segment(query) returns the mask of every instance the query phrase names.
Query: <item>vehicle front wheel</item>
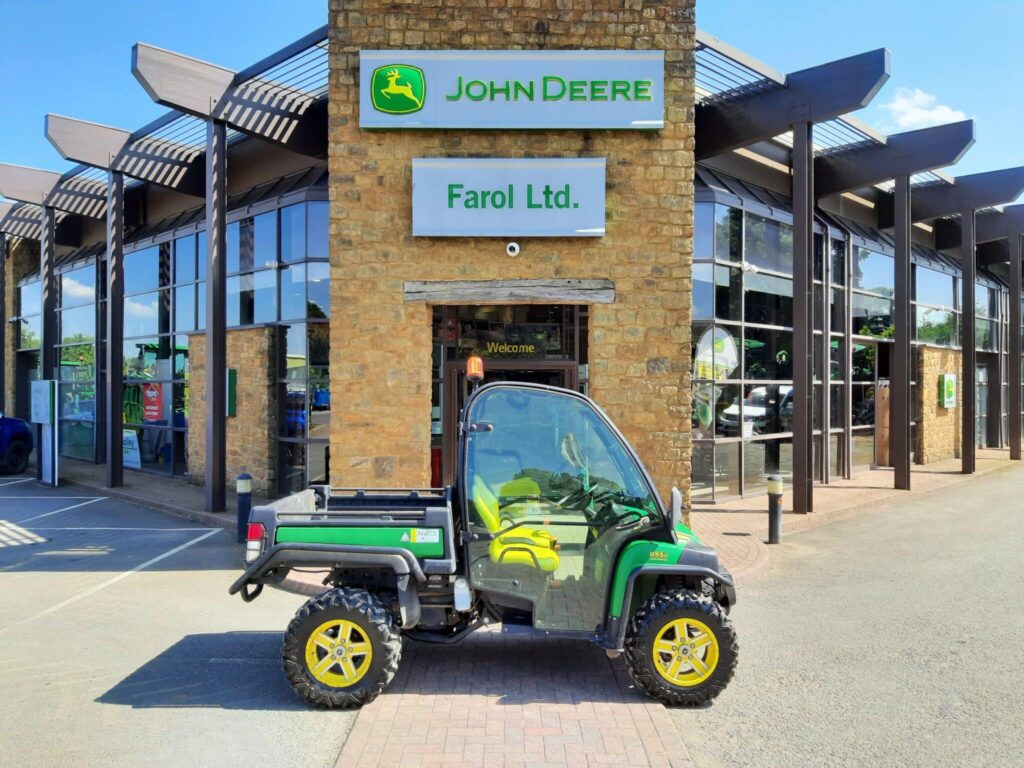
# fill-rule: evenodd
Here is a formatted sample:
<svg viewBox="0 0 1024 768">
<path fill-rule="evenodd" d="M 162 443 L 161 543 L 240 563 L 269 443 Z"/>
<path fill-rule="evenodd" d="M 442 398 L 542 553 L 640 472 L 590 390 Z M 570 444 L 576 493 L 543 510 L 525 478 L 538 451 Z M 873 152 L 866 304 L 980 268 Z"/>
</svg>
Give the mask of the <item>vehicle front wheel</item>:
<svg viewBox="0 0 1024 768">
<path fill-rule="evenodd" d="M 724 608 L 706 595 L 690 590 L 672 590 L 655 594 L 638 609 L 630 622 L 625 643 L 625 654 L 632 679 L 637 686 L 651 697 L 667 705 L 696 706 L 710 701 L 721 693 L 733 677 L 738 660 L 738 644 L 735 632 Z"/>
<path fill-rule="evenodd" d="M 347 709 L 359 707 L 373 700 L 391 683 L 397 671 L 402 649 L 402 640 L 391 613 L 380 600 L 365 590 L 349 588 L 335 588 L 311 599 L 299 610 L 287 628 L 282 649 L 282 658 L 284 670 L 296 693 L 307 702 L 317 707 Z"/>
<path fill-rule="evenodd" d="M 14 474 L 18 474 L 22 473 L 26 470 L 31 452 L 28 446 L 24 440 L 16 439 L 9 445 L 5 455 L 2 467 L 5 473 Z"/>
</svg>

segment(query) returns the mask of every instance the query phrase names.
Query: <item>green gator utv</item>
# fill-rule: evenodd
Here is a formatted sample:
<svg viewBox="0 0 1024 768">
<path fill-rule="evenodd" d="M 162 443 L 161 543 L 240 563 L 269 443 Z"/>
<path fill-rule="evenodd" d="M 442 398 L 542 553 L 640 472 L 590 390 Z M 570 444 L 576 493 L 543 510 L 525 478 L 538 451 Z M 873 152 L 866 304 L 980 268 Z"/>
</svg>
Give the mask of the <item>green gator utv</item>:
<svg viewBox="0 0 1024 768">
<path fill-rule="evenodd" d="M 615 656 L 624 651 L 632 680 L 649 696 L 670 705 L 699 705 L 716 697 L 733 677 L 739 648 L 728 614 L 736 599 L 732 578 L 716 557 L 681 521 L 682 495 L 673 488 L 671 506 L 666 510 L 638 456 L 596 403 L 577 392 L 535 384 L 498 382 L 478 388 L 467 401 L 460 417 L 458 466 L 455 483 L 444 489 L 369 492 L 317 486 L 252 511 L 247 533 L 245 573 L 229 588 L 249 602 L 268 584 L 279 584 L 293 568 L 329 569 L 323 593 L 303 604 L 286 630 L 282 651 L 284 671 L 300 697 L 319 707 L 353 708 L 375 699 L 395 677 L 404 639 L 451 644 L 486 624 L 524 625 L 543 635 L 591 640 Z"/>
</svg>

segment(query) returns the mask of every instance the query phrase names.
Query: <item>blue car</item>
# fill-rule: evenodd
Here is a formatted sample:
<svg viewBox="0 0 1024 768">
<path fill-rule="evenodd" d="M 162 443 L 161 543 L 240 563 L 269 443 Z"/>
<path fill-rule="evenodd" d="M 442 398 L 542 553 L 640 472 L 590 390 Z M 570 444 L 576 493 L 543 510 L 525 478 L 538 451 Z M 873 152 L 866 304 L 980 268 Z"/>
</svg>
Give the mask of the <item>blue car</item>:
<svg viewBox="0 0 1024 768">
<path fill-rule="evenodd" d="M 0 416 L 0 474 L 18 474 L 25 471 L 34 445 L 33 433 L 29 424 L 22 420 L 14 418 Z"/>
</svg>

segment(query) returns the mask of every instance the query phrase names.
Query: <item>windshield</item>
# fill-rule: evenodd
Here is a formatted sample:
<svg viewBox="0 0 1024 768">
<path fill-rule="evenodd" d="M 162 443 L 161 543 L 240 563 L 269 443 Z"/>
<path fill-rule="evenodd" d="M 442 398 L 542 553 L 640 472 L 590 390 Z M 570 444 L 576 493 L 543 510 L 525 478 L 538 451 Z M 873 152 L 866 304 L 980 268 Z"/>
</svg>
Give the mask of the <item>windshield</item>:
<svg viewBox="0 0 1024 768">
<path fill-rule="evenodd" d="M 553 512 L 585 511 L 592 523 L 605 520 L 610 524 L 631 510 L 654 517 L 658 509 L 642 473 L 621 440 L 586 400 L 563 393 L 519 387 L 498 387 L 481 394 L 473 403 L 468 418 L 472 425 L 467 443 L 467 489 L 487 487 L 503 507 L 526 500 L 541 501 Z"/>
</svg>

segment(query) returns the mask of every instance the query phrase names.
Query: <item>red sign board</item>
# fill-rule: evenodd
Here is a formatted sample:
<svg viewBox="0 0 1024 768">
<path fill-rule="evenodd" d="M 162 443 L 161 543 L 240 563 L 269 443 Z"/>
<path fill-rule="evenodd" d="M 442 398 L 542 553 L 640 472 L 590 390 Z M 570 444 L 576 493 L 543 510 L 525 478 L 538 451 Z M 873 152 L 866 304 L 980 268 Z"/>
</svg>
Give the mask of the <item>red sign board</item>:
<svg viewBox="0 0 1024 768">
<path fill-rule="evenodd" d="M 143 386 L 142 392 L 143 396 L 143 417 L 145 421 L 159 421 L 162 417 L 162 388 L 160 384 L 151 383 Z"/>
</svg>

